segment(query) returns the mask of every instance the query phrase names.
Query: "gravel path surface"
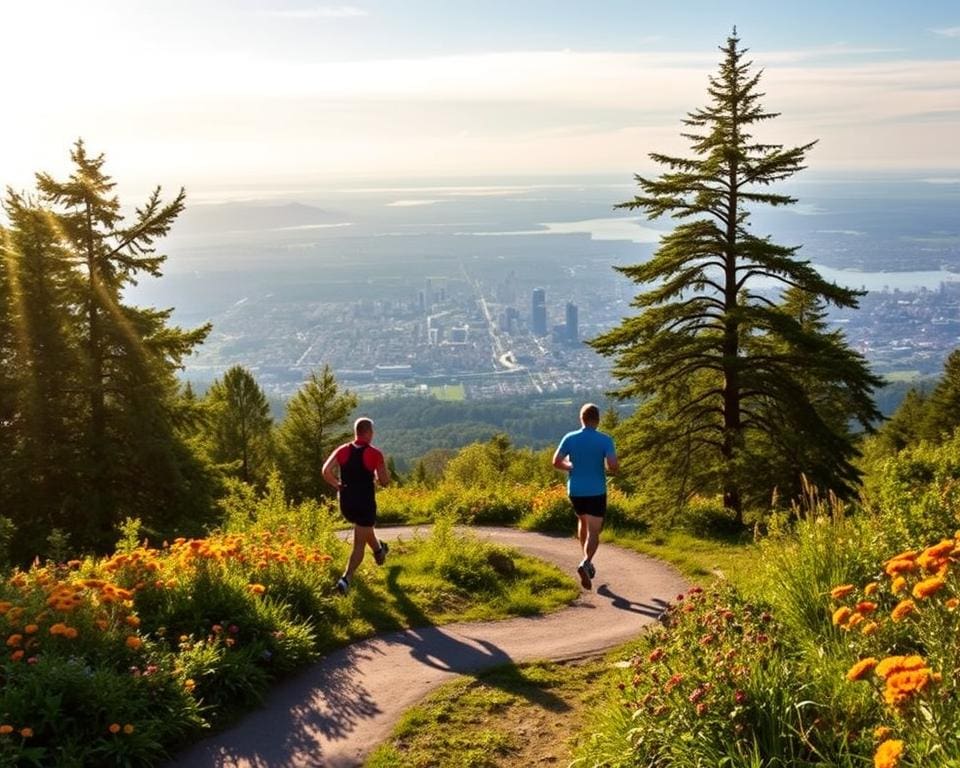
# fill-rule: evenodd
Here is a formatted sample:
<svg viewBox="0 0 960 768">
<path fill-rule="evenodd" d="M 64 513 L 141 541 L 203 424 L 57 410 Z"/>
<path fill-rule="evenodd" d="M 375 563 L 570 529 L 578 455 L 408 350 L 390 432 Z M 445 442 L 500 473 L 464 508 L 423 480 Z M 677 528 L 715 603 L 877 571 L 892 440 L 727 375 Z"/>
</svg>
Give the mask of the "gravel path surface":
<svg viewBox="0 0 960 768">
<path fill-rule="evenodd" d="M 634 637 L 660 614 L 666 603 L 689 586 L 676 570 L 662 562 L 607 544 L 602 544 L 595 559 L 597 573 L 591 592 L 585 592 L 569 607 L 546 616 L 477 623 L 461 623 L 394 632 L 354 644 L 333 653 L 300 674 L 272 688 L 263 707 L 245 716 L 235 726 L 200 742 L 174 758 L 169 764 L 178 768 L 324 766 L 328 768 L 357 767 L 388 734 L 402 713 L 439 685 L 457 676 L 504 664 L 546 659 L 561 660 L 597 655 Z M 573 575 L 579 559 L 577 543 L 570 537 L 559 537 L 500 528 L 472 528 L 475 534 L 555 564 Z M 410 537 L 414 528 L 381 529 L 382 538 Z"/>
</svg>

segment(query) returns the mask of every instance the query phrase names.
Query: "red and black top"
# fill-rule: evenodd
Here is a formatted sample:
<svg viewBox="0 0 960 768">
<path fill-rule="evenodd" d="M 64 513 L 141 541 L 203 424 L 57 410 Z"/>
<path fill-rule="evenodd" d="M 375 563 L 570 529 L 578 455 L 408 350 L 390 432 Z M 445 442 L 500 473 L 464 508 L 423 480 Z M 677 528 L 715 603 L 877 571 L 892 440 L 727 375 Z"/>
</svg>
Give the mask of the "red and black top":
<svg viewBox="0 0 960 768">
<path fill-rule="evenodd" d="M 376 469 L 381 466 L 384 460 L 383 455 L 378 449 L 366 442 L 356 441 L 340 446 L 336 451 L 336 460 L 339 466 L 341 487 L 339 494 L 340 508 L 346 512 L 376 512 L 376 503 L 374 485 Z"/>
</svg>

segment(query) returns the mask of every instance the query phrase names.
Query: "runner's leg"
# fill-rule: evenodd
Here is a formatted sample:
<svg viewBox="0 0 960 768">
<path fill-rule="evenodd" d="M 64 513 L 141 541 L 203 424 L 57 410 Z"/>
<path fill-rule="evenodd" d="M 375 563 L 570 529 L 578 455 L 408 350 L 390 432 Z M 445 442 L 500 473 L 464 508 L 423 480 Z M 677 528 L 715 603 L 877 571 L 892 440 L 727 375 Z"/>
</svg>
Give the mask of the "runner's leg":
<svg viewBox="0 0 960 768">
<path fill-rule="evenodd" d="M 599 516 L 585 514 L 579 516 L 579 524 L 584 531 L 584 533 L 581 537 L 585 559 L 589 562 L 596 552 L 599 544 L 599 535 L 603 525 L 604 518 Z"/>
<path fill-rule="evenodd" d="M 354 533 L 353 548 L 348 563 L 347 569 L 344 575 L 349 579 L 363 560 L 365 547 L 368 543 L 374 550 L 378 548 L 375 534 L 372 526 L 368 526 L 354 525 Z"/>
</svg>

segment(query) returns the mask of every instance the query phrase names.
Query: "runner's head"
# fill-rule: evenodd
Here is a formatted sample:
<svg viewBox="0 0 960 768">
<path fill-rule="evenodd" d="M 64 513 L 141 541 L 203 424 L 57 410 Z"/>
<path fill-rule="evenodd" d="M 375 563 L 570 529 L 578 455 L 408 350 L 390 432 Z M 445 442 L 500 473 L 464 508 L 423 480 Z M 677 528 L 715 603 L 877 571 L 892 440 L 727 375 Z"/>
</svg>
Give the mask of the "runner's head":
<svg viewBox="0 0 960 768">
<path fill-rule="evenodd" d="M 367 417 L 361 417 L 356 420 L 354 425 L 355 437 L 358 440 L 369 441 L 372 437 L 374 432 L 373 421 Z"/>
<path fill-rule="evenodd" d="M 600 419 L 600 412 L 598 406 L 592 403 L 585 403 L 580 410 L 580 419 L 582 424 L 587 427 L 595 427 L 599 425 Z"/>
</svg>

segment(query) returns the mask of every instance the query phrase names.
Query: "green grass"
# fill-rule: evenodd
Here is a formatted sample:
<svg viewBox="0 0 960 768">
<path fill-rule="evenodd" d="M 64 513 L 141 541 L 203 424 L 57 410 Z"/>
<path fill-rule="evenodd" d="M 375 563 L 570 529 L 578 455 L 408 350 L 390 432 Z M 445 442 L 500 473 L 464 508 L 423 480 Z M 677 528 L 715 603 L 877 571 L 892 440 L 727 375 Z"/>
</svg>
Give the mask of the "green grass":
<svg viewBox="0 0 960 768">
<path fill-rule="evenodd" d="M 510 550 L 481 542 L 471 536 L 447 530 L 438 524 L 429 536 L 391 542 L 389 560 L 383 568 L 377 568 L 368 557 L 353 579 L 350 592 L 336 607 L 345 620 L 334 627 L 328 643 L 333 647 L 383 632 L 411 627 L 443 624 L 455 621 L 484 621 L 552 612 L 572 602 L 580 592 L 573 579 L 554 566 Z"/>
<path fill-rule="evenodd" d="M 366 763 L 367 768 L 500 768 L 536 765 L 565 765 L 569 762 L 570 740 L 580 730 L 582 713 L 591 704 L 584 692 L 592 689 L 609 668 L 609 660 L 593 660 L 579 663 L 535 663 L 521 666 L 507 665 L 443 685 L 419 705 L 408 711 L 396 726 L 390 739 L 376 750 Z"/>
<path fill-rule="evenodd" d="M 465 400 L 466 396 L 465 389 L 462 384 L 450 385 L 445 384 L 437 386 L 429 386 L 430 394 L 435 398 L 442 401 L 461 402 Z"/>
<path fill-rule="evenodd" d="M 704 584 L 716 578 L 726 578 L 745 593 L 753 593 L 757 587 L 759 550 L 748 533 L 735 536 L 707 538 L 680 531 L 650 531 L 642 533 L 609 527 L 602 533 L 602 540 L 610 542 L 669 563 L 695 583 Z"/>
</svg>

